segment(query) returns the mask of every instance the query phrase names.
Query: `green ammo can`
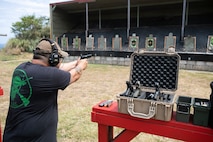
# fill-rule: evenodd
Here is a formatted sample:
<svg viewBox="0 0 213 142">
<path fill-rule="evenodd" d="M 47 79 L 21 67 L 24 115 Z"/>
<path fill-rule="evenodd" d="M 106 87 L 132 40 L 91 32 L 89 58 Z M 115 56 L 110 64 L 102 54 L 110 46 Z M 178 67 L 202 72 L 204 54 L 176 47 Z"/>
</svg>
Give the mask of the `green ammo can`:
<svg viewBox="0 0 213 142">
<path fill-rule="evenodd" d="M 192 99 L 191 97 L 183 96 L 178 96 L 177 103 L 176 119 L 176 121 L 184 122 L 188 123 L 190 118 L 190 110 L 192 103 Z"/>
<path fill-rule="evenodd" d="M 210 101 L 208 99 L 194 98 L 194 102 L 193 105 L 194 109 L 193 124 L 202 126 L 206 126 L 207 128 L 209 121 L 209 117 L 211 106 Z"/>
</svg>

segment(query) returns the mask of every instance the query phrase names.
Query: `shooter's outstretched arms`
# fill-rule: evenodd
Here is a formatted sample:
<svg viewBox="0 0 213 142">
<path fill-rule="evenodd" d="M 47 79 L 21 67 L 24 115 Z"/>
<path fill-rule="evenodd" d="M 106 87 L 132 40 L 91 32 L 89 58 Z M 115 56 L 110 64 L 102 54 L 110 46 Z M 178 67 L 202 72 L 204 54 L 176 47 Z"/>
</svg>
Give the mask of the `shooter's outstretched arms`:
<svg viewBox="0 0 213 142">
<path fill-rule="evenodd" d="M 59 69 L 66 71 L 69 71 L 73 69 L 77 66 L 78 62 L 78 60 L 74 60 L 76 61 L 73 61 L 65 63 L 61 63 L 59 67 Z"/>
<path fill-rule="evenodd" d="M 80 77 L 84 69 L 85 70 L 87 67 L 87 63 L 88 65 L 87 59 L 81 59 L 83 60 L 79 60 L 77 61 L 77 65 L 74 69 L 70 70 L 71 77 L 70 82 L 70 84 L 78 80 Z"/>
<path fill-rule="evenodd" d="M 81 54 L 79 58 L 77 60 L 66 63 L 61 63 L 59 67 L 60 69 L 65 71 L 69 71 L 73 69 L 79 64 L 80 60 L 87 59 L 93 56 L 91 55 L 93 54 L 83 54 L 85 55 Z"/>
</svg>

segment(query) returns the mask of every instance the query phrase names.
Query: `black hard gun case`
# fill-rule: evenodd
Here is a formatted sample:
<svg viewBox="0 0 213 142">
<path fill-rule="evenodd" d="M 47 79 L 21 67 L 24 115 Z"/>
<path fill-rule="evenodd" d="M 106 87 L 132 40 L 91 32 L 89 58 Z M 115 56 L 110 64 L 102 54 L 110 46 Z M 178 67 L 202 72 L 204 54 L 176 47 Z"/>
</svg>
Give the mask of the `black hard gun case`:
<svg viewBox="0 0 213 142">
<path fill-rule="evenodd" d="M 171 120 L 173 110 L 173 106 L 175 101 L 175 91 L 177 90 L 178 80 L 179 67 L 180 57 L 177 53 L 155 52 L 143 52 L 141 53 L 134 53 L 131 55 L 130 78 L 126 83 L 127 84 L 127 88 L 125 92 L 117 96 L 118 106 L 118 112 L 129 114 L 135 117 L 143 118 L 148 119 L 152 118 L 160 120 L 167 121 Z"/>
</svg>

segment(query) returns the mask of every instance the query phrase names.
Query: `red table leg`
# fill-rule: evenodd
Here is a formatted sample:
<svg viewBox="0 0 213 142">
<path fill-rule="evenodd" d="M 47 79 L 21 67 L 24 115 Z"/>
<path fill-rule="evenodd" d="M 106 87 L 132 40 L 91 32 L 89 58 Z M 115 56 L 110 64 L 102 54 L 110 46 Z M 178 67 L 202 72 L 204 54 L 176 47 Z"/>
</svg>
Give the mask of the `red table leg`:
<svg viewBox="0 0 213 142">
<path fill-rule="evenodd" d="M 139 134 L 140 132 L 133 131 L 125 129 L 126 130 L 124 130 L 115 138 L 113 142 L 119 142 L 130 141 L 131 140 Z"/>
<path fill-rule="evenodd" d="M 114 127 L 105 125 L 99 124 L 98 125 L 98 138 L 99 142 L 109 142 L 113 140 L 113 128 Z"/>
<path fill-rule="evenodd" d="M 113 137 L 113 126 L 109 126 L 100 124 L 98 124 L 98 138 L 99 142 L 120 142 L 129 141 L 131 140 L 141 132 L 139 132 L 128 130 L 124 129 L 126 130 L 124 130 L 114 138 Z"/>
</svg>

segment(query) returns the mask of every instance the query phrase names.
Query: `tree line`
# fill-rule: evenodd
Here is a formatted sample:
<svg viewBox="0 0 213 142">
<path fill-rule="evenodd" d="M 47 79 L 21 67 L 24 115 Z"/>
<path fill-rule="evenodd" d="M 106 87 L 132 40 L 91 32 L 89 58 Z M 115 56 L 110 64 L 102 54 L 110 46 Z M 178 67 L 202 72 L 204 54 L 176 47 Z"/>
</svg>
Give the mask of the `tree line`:
<svg viewBox="0 0 213 142">
<path fill-rule="evenodd" d="M 16 36 L 13 38 L 9 39 L 4 48 L 5 51 L 12 54 L 18 54 L 22 52 L 32 52 L 38 42 L 41 38 L 49 38 L 50 36 L 50 31 L 49 18 L 44 16 L 36 17 L 34 16 L 36 15 L 32 15 L 28 16 L 24 16 L 20 18 L 20 21 L 13 23 L 12 22 L 11 32 Z"/>
</svg>

